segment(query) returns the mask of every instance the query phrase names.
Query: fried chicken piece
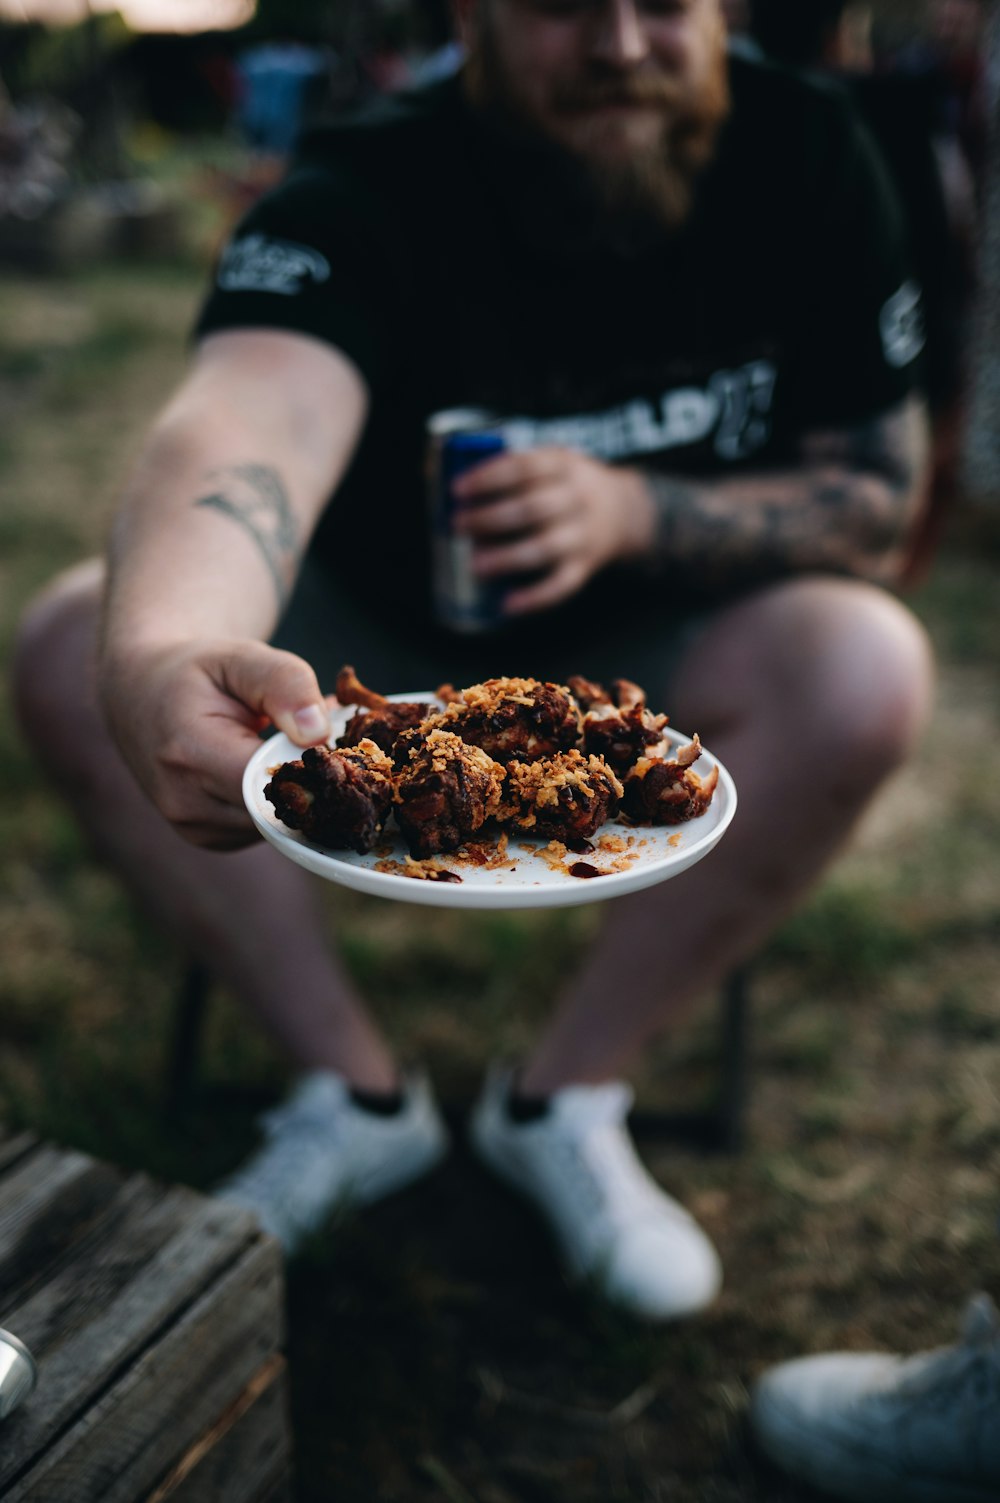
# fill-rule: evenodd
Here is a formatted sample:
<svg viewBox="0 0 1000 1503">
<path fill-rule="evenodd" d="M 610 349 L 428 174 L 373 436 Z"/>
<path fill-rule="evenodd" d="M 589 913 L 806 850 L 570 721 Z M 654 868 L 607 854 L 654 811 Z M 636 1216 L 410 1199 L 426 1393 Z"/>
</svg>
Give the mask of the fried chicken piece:
<svg viewBox="0 0 1000 1503">
<path fill-rule="evenodd" d="M 393 793 L 391 761 L 373 740 L 362 740 L 357 746 L 337 751 L 325 746 L 305 749 L 301 759 L 284 764 L 274 774 L 263 791 L 283 823 L 321 845 L 364 853 L 373 847 L 390 812 Z"/>
<path fill-rule="evenodd" d="M 610 766 L 599 756 L 587 756 L 574 748 L 554 757 L 532 762 L 510 762 L 507 768 L 507 782 L 503 803 L 498 818 L 530 833 L 571 843 L 589 839 L 604 822 L 616 812 L 623 794 L 623 786 Z"/>
<path fill-rule="evenodd" d="M 572 675 L 567 682 L 569 688 L 576 699 L 582 711 L 587 712 L 596 704 L 610 703 L 610 698 L 603 685 L 579 675 Z"/>
<path fill-rule="evenodd" d="M 697 734 L 689 745 L 679 748 L 674 760 L 642 756 L 624 778 L 624 812 L 634 823 L 680 824 L 704 814 L 711 803 L 718 781 L 718 768 L 714 767 L 704 780 L 691 768 L 703 752 Z"/>
<path fill-rule="evenodd" d="M 565 687 L 532 679 L 514 678 L 494 678 L 462 690 L 448 701 L 443 712 L 429 720 L 427 724 L 458 735 L 463 741 L 480 747 L 496 760 L 504 764 L 513 759 L 529 761 L 550 757 L 575 746 L 579 738 L 581 717 L 576 702 Z"/>
<path fill-rule="evenodd" d="M 499 809 L 505 770 L 480 748 L 466 743 L 458 735 L 436 728 L 424 735 L 416 731 L 395 782 L 395 816 L 414 858 L 420 859 L 454 850 L 479 830 Z"/>
<path fill-rule="evenodd" d="M 585 711 L 582 727 L 584 751 L 603 757 L 619 773 L 624 773 L 652 748 L 661 742 L 669 717 L 654 714 L 648 709 L 645 691 L 627 679 L 612 680 L 610 692 L 601 685 L 575 675 L 569 681 L 569 687 Z"/>
<path fill-rule="evenodd" d="M 352 666 L 346 665 L 337 673 L 336 694 L 342 705 L 354 704 L 362 707 L 352 717 L 335 743 L 338 748 L 354 747 L 364 739 L 372 740 L 387 753 L 392 751 L 400 734 L 420 724 L 436 707 L 430 702 L 393 702 L 366 688 L 358 679 Z"/>
</svg>

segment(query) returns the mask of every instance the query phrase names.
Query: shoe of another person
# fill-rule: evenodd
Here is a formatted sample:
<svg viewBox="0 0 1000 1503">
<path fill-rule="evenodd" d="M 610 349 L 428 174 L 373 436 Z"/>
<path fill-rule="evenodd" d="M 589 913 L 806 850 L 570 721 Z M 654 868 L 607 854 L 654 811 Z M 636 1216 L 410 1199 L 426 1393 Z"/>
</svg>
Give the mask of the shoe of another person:
<svg viewBox="0 0 1000 1503">
<path fill-rule="evenodd" d="M 288 1099 L 261 1119 L 266 1143 L 214 1193 L 254 1211 L 262 1228 L 276 1238 L 290 1256 L 334 1214 L 377 1201 L 429 1172 L 446 1154 L 449 1138 L 426 1079 L 417 1075 L 406 1079 L 399 1108 L 389 1113 L 367 1109 L 358 1103 L 348 1083 L 335 1072 L 321 1071 L 304 1075 Z"/>
<path fill-rule="evenodd" d="M 490 1074 L 470 1122 L 470 1138 L 477 1155 L 503 1180 L 534 1203 L 551 1228 L 571 1278 L 588 1283 L 607 1300 L 637 1317 L 657 1321 L 670 1321 L 699 1312 L 714 1300 L 721 1285 L 721 1268 L 715 1249 L 690 1215 L 655 1182 L 640 1162 L 624 1124 L 633 1100 L 631 1089 L 621 1082 L 567 1087 L 549 1097 L 543 1113 L 527 1121 L 515 1121 L 510 1112 L 511 1073 L 495 1069 Z"/>
<path fill-rule="evenodd" d="M 762 1450 L 782 1469 L 839 1499 L 860 1503 L 996 1503 L 1000 1496 L 1000 1315 L 988 1297 L 980 1294 L 969 1305 L 958 1344 L 906 1359 L 886 1355 L 837 1353 L 790 1361 L 767 1372 L 755 1387 L 750 1421 Z"/>
</svg>

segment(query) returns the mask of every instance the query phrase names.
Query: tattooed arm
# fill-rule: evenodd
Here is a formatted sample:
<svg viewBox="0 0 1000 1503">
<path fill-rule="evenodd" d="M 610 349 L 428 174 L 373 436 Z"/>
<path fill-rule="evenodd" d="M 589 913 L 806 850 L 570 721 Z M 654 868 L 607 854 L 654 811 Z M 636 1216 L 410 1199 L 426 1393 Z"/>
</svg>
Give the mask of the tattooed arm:
<svg viewBox="0 0 1000 1503">
<path fill-rule="evenodd" d="M 271 576 L 276 603 L 283 608 L 289 598 L 291 575 L 300 553 L 300 532 L 281 475 L 272 466 L 254 462 L 231 465 L 208 475 L 208 493 L 198 497 L 194 506 L 214 509 L 235 522 L 255 544 Z"/>
<path fill-rule="evenodd" d="M 357 370 L 332 349 L 301 336 L 281 332 L 216 333 L 204 342 L 189 376 L 153 428 L 140 457 L 111 534 L 107 640 L 113 650 L 121 633 L 135 637 L 210 633 L 267 638 L 286 599 L 311 532 L 349 460 L 364 417 L 366 394 Z"/>
<path fill-rule="evenodd" d="M 895 582 L 922 500 L 928 449 L 926 418 L 918 401 L 909 401 L 874 421 L 847 432 L 813 435 L 803 443 L 795 465 L 768 473 L 690 481 L 647 469 L 611 466 L 571 450 L 555 447 L 503 454 L 466 473 L 454 486 L 462 507 L 456 524 L 473 538 L 475 567 L 484 578 L 530 573 L 536 577 L 506 594 L 504 608 L 510 615 L 537 611 L 567 600 L 607 563 L 630 560 L 675 570 L 693 584 L 721 590 L 807 571 L 847 573 L 885 583 Z"/>
<path fill-rule="evenodd" d="M 924 497 L 929 451 L 927 420 L 921 401 L 912 398 L 878 418 L 848 431 L 811 434 L 801 445 L 799 466 L 782 472 L 700 482 L 679 480 L 646 471 L 644 477 L 652 503 L 654 548 L 660 558 L 689 571 L 712 586 L 750 583 L 808 571 L 837 572 L 891 585 L 898 578 Z"/>
<path fill-rule="evenodd" d="M 248 837 L 238 778 L 263 720 L 270 719 L 302 746 L 323 739 L 327 719 L 325 702 L 308 663 L 265 646 L 286 601 L 311 532 L 348 464 L 364 419 L 367 395 L 358 371 L 333 349 L 302 336 L 266 330 L 216 334 L 204 342 L 190 375 L 160 418 L 145 445 L 112 532 L 99 677 L 105 712 L 128 763 L 156 804 L 191 840 L 212 845 L 240 844 Z"/>
</svg>

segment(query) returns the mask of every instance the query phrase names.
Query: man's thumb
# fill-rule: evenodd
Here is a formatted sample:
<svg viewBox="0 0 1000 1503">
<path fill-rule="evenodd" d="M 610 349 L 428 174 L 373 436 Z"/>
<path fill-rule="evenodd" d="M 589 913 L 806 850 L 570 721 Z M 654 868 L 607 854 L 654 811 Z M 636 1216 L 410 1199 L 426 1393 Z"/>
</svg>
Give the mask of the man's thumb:
<svg viewBox="0 0 1000 1503">
<path fill-rule="evenodd" d="M 268 719 L 296 745 L 306 747 L 326 740 L 331 729 L 328 709 L 314 672 L 307 662 L 293 654 L 262 645 L 255 645 L 253 649 L 236 654 L 226 663 L 226 679 L 230 692 L 247 706 Z"/>
</svg>

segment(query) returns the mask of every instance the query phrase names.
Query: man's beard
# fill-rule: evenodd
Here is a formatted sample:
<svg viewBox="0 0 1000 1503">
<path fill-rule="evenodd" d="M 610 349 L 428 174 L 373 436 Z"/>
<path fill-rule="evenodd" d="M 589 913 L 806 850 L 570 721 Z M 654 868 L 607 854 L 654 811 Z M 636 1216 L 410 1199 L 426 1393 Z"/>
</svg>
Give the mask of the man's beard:
<svg viewBox="0 0 1000 1503">
<path fill-rule="evenodd" d="M 717 137 L 730 109 L 727 60 L 723 34 L 707 75 L 696 90 L 682 89 L 671 79 L 659 74 L 597 76 L 555 89 L 551 104 L 557 111 L 580 115 L 574 148 L 550 136 L 520 112 L 495 53 L 487 28 L 466 67 L 467 96 L 512 142 L 528 149 L 536 169 L 575 200 L 588 199 L 598 221 L 594 233 L 606 242 L 626 248 L 657 234 L 674 233 L 691 214 L 697 178 L 713 158 Z M 600 107 L 618 105 L 647 106 L 662 113 L 662 127 L 653 140 L 631 149 L 609 139 L 624 123 Z"/>
<path fill-rule="evenodd" d="M 583 132 L 579 156 L 599 201 L 610 215 L 631 220 L 647 217 L 666 230 L 676 230 L 690 215 L 696 180 L 712 158 L 719 130 L 729 111 L 728 75 L 722 50 L 698 95 L 685 98 L 669 80 L 640 74 L 630 78 L 597 80 L 557 95 L 558 107 L 592 111 L 592 129 Z M 616 125 L 601 118 L 601 105 L 648 105 L 663 112 L 662 128 L 655 139 L 635 149 L 606 155 L 601 138 Z"/>
</svg>

